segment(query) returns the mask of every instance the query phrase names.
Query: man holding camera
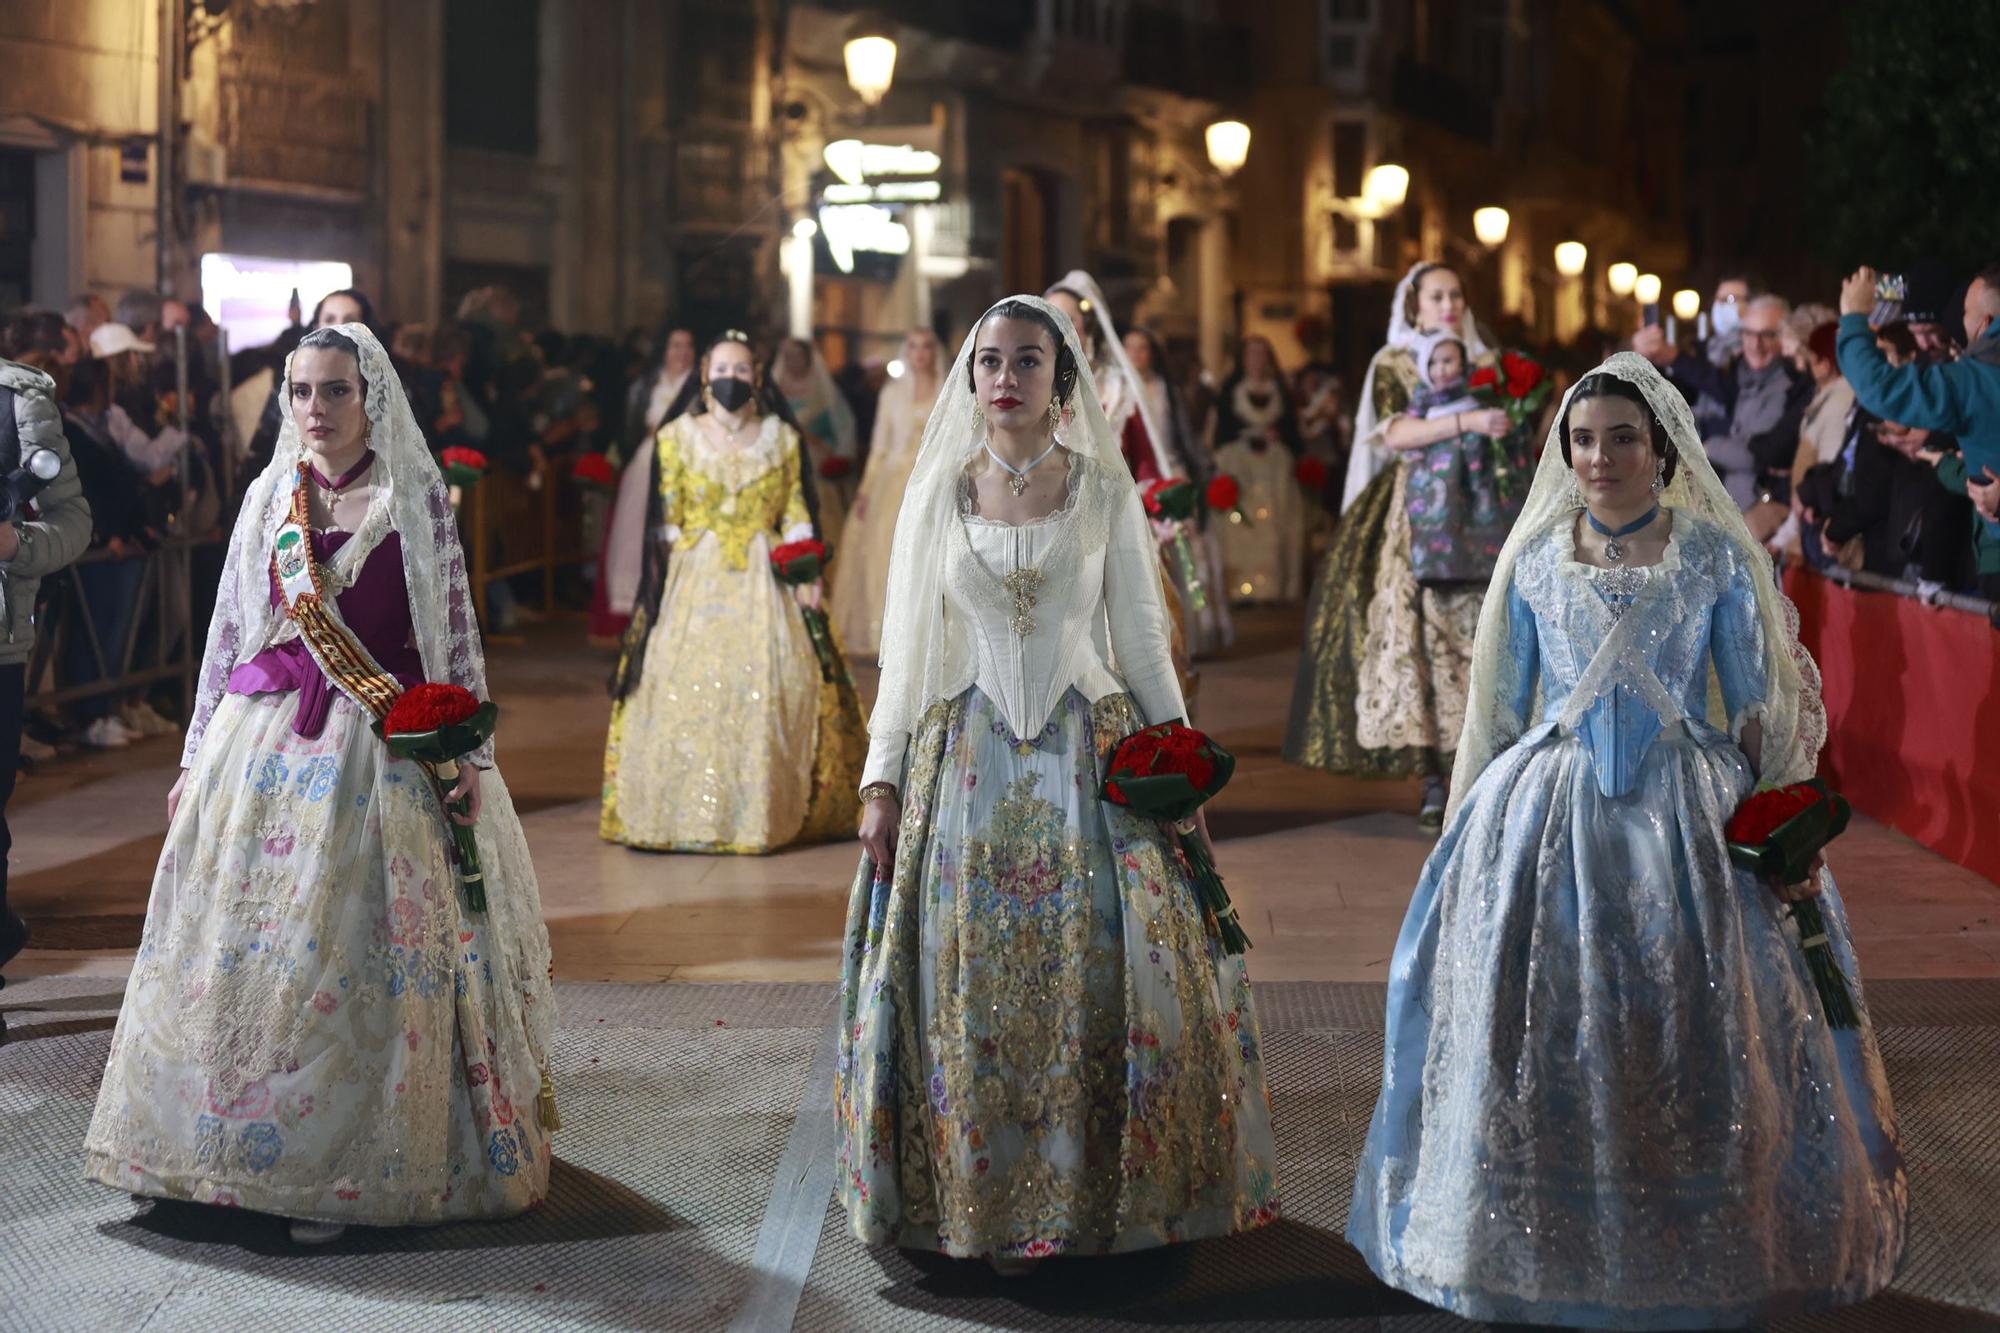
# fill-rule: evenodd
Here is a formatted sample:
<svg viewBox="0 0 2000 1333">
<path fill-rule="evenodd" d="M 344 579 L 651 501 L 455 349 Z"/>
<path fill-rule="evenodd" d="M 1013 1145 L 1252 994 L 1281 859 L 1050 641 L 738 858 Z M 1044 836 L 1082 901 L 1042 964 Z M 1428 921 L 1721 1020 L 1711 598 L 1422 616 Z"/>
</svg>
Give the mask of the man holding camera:
<svg viewBox="0 0 2000 1333">
<path fill-rule="evenodd" d="M 1876 302 L 1878 274 L 1864 266 L 1846 280 L 1841 291 L 1838 354 L 1841 369 L 1863 409 L 1911 428 L 1953 434 L 1959 442 L 1959 455 L 1933 458 L 1941 485 L 1969 496 L 1977 513 L 1974 536 L 1983 597 L 2000 598 L 2000 264 L 1984 269 L 1965 292 L 1963 311 L 1967 348 L 1957 361 L 1923 361 L 1892 368 L 1878 347 L 1867 319 Z"/>
<path fill-rule="evenodd" d="M 34 643 L 36 596 L 41 580 L 74 561 L 88 546 L 92 527 L 90 511 L 66 442 L 51 377 L 12 361 L 0 360 L 0 507 L 9 517 L 0 520 L 0 966 L 4 966 L 27 944 L 28 928 L 6 902 L 6 859 L 12 845 L 4 810 L 14 788 L 19 760 L 25 692 L 25 668 Z"/>
</svg>

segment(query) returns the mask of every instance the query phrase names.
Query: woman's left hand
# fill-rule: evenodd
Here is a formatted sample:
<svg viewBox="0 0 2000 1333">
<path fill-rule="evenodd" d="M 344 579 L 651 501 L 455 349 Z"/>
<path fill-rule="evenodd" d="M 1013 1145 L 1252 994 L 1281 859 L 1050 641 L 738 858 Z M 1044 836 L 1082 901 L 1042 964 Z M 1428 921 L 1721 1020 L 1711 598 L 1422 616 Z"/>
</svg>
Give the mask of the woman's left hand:
<svg viewBox="0 0 2000 1333">
<path fill-rule="evenodd" d="M 806 609 L 817 610 L 821 609 L 824 595 L 823 580 L 816 580 L 812 583 L 794 586 L 794 596 L 799 606 Z"/>
<path fill-rule="evenodd" d="M 1802 882 L 1790 885 L 1772 883 L 1773 890 L 1783 902 L 1792 903 L 1806 900 L 1819 896 L 1823 888 L 1822 875 L 1825 865 L 1823 854 L 1816 854 Z"/>
<path fill-rule="evenodd" d="M 464 814 L 452 811 L 449 817 L 456 823 L 467 827 L 476 823 L 482 805 L 480 776 L 482 770 L 470 763 L 462 763 L 457 781 L 447 794 L 447 806 L 455 806 L 462 798 L 470 801 Z"/>
</svg>

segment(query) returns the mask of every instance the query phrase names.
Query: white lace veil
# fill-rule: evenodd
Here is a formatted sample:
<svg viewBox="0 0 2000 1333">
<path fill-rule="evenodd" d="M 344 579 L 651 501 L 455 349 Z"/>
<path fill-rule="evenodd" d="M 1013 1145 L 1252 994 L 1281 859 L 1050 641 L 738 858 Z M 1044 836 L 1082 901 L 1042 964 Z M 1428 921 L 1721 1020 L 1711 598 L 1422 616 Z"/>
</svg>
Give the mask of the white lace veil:
<svg viewBox="0 0 2000 1333">
<path fill-rule="evenodd" d="M 880 686 L 869 724 L 871 735 L 893 737 L 914 732 L 931 702 L 948 697 L 971 667 L 963 646 L 949 642 L 945 630 L 945 571 L 950 548 L 946 538 L 960 522 L 959 501 L 963 469 L 985 440 L 977 428 L 971 366 L 984 325 L 997 309 L 1016 304 L 1039 310 L 1061 333 L 1079 369 L 1068 403 L 1074 413 L 1057 438 L 1075 457 L 1071 522 L 1078 523 L 1087 551 L 1107 541 L 1118 504 L 1139 504 L 1132 477 L 1097 396 L 1097 386 L 1084 347 L 1063 312 L 1036 296 L 1022 295 L 1005 298 L 975 320 L 944 377 L 921 441 L 895 527 L 883 622 Z"/>
<path fill-rule="evenodd" d="M 333 326 L 356 346 L 374 461 L 369 506 L 349 545 L 354 568 L 391 532 L 398 534 L 415 638 L 427 682 L 458 684 L 487 699 L 483 655 L 456 523 L 442 476 L 417 425 L 399 378 L 377 337 L 361 324 Z M 251 484 L 234 524 L 198 679 L 195 705 L 184 747 L 182 766 L 190 766 L 235 666 L 291 632 L 290 621 L 270 600 L 273 542 L 291 507 L 298 467 L 307 454 L 288 402 L 272 460 Z M 471 758 L 483 767 L 492 765 L 491 744 Z M 292 362 L 289 356 L 279 386 L 282 402 Z"/>
<path fill-rule="evenodd" d="M 1760 779 L 1782 785 L 1812 778 L 1828 731 L 1817 666 L 1798 641 L 1798 614 L 1777 584 L 1769 554 L 1752 534 L 1707 457 L 1686 401 L 1649 361 L 1630 352 L 1617 353 L 1591 373 L 1615 376 L 1636 385 L 1666 430 L 1678 460 L 1675 475 L 1660 498 L 1678 522 L 1691 518 L 1715 527 L 1735 546 L 1745 567 L 1754 571 L 1767 687 L 1763 705 L 1750 711 L 1762 724 Z M 1559 431 L 1576 388 L 1571 387 L 1551 425 L 1530 494 L 1498 558 L 1478 622 L 1464 727 L 1456 751 L 1447 818 L 1455 813 L 1486 766 L 1514 740 L 1519 727 L 1534 720 L 1514 718 L 1510 701 L 1501 697 L 1508 637 L 1508 592 L 1519 554 L 1551 528 L 1574 523 L 1585 502 L 1572 471 L 1564 462 Z"/>
<path fill-rule="evenodd" d="M 1081 270 L 1072 270 L 1050 289 L 1066 288 L 1081 295 L 1087 302 L 1095 323 L 1102 356 L 1109 367 L 1115 368 L 1122 380 L 1123 391 L 1131 396 L 1146 433 L 1156 466 L 1162 477 L 1187 476 L 1187 469 L 1176 455 L 1152 410 L 1146 387 L 1137 375 L 1124 348 L 1122 340 L 1110 317 L 1109 307 L 1099 286 L 1090 274 Z"/>
<path fill-rule="evenodd" d="M 820 351 L 810 341 L 801 339 L 811 355 L 808 375 L 809 395 L 804 401 L 807 405 L 796 413 L 802 423 L 809 423 L 823 410 L 831 418 L 833 438 L 822 441 L 835 455 L 852 460 L 858 454 L 858 431 L 856 418 L 845 396 L 836 384 Z M 768 380 L 777 380 L 777 366 L 784 352 L 782 343 L 766 374 Z M 779 388 L 789 396 L 789 392 L 781 383 Z"/>
<path fill-rule="evenodd" d="M 1394 455 L 1380 445 L 1379 432 L 1387 427 L 1376 415 L 1374 385 L 1380 362 L 1393 348 L 1415 352 L 1423 334 L 1408 315 L 1411 294 L 1425 273 L 1443 267 L 1458 272 L 1452 265 L 1429 261 L 1414 264 L 1399 282 L 1393 296 L 1385 346 L 1371 358 L 1358 399 L 1355 425 L 1340 508 L 1345 512 Z M 1469 374 L 1476 361 L 1490 353 L 1468 302 L 1460 329 Z"/>
</svg>

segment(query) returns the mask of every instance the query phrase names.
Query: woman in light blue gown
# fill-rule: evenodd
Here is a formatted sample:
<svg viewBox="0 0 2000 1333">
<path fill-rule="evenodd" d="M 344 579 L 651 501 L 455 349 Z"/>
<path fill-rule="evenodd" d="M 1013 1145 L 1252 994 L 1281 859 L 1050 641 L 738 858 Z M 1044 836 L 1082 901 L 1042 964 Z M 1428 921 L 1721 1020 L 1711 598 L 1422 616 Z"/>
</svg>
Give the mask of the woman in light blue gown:
<svg viewBox="0 0 2000 1333">
<path fill-rule="evenodd" d="M 1566 401 L 1482 612 L 1467 716 L 1445 833 L 1425 867 L 1392 958 L 1383 1087 L 1358 1172 L 1347 1234 L 1383 1281 L 1469 1318 L 1630 1329 L 1731 1327 L 1865 1298 L 1891 1280 L 1903 1246 L 1907 1194 L 1891 1104 L 1839 895 L 1826 871 L 1805 885 L 1768 885 L 1729 863 L 1723 826 L 1760 779 L 1783 784 L 1812 776 L 1826 731 L 1816 668 L 1797 643 L 1795 615 L 1703 453 L 1685 403 L 1646 361 L 1621 353 L 1578 384 Z M 1828 1029 L 1786 903 L 1816 892 L 1862 1017 L 1855 1029 Z"/>
</svg>

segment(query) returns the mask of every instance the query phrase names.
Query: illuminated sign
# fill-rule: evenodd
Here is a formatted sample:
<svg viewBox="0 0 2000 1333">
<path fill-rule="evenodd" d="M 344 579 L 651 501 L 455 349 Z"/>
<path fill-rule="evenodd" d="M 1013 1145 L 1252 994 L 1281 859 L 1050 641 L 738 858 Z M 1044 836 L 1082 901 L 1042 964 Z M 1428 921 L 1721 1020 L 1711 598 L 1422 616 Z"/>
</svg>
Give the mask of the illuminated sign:
<svg viewBox="0 0 2000 1333">
<path fill-rule="evenodd" d="M 291 323 L 289 308 L 295 291 L 301 304 L 300 320 L 309 319 L 316 304 L 329 293 L 354 286 L 351 265 L 335 261 L 302 261 L 235 254 L 209 253 L 201 257 L 200 274 L 203 307 L 216 324 L 227 330 L 233 348 L 256 346 L 275 340 Z"/>
<path fill-rule="evenodd" d="M 828 185 L 822 193 L 823 200 L 829 204 L 932 202 L 941 198 L 941 182 L 933 180 L 888 181 L 872 184 L 856 184 L 838 183 Z"/>
<path fill-rule="evenodd" d="M 831 204 L 819 209 L 820 228 L 835 263 L 843 273 L 853 273 L 855 252 L 860 251 L 899 256 L 908 254 L 911 244 L 910 230 L 887 208 L 870 204 Z"/>
<path fill-rule="evenodd" d="M 941 169 L 941 158 L 937 153 L 908 144 L 896 145 L 866 143 L 853 139 L 834 141 L 825 146 L 823 156 L 828 168 L 845 184 L 859 186 L 872 177 L 922 177 L 936 174 Z"/>
</svg>

